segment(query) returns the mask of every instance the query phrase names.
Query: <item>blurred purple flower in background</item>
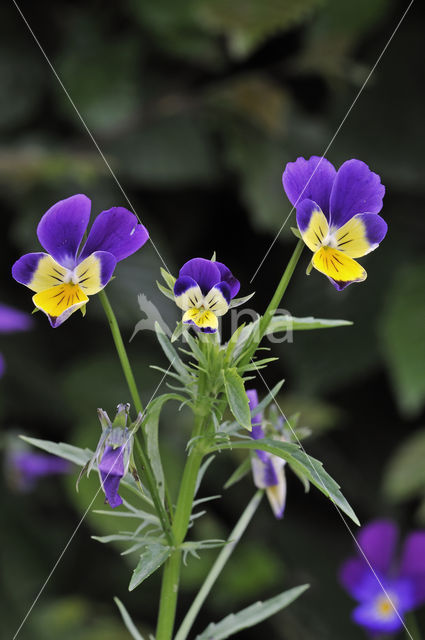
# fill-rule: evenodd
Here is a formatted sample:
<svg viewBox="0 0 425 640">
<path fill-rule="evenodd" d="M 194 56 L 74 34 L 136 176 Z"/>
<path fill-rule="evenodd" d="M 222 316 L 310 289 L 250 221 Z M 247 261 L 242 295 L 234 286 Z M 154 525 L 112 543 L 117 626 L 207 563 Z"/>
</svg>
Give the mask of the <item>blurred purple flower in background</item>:
<svg viewBox="0 0 425 640">
<path fill-rule="evenodd" d="M 20 491 L 29 491 L 34 488 L 39 478 L 52 475 L 69 473 L 72 468 L 72 464 L 66 460 L 53 455 L 34 453 L 30 451 L 16 451 L 9 453 L 6 459 L 6 471 L 9 481 L 12 486 Z"/>
<path fill-rule="evenodd" d="M 26 331 L 30 329 L 32 325 L 32 319 L 29 315 L 6 305 L 0 303 L 0 333 L 5 334 L 22 331 Z M 2 377 L 5 371 L 5 360 L 0 352 L 0 377 Z"/>
<path fill-rule="evenodd" d="M 396 558 L 396 550 L 398 535 L 397 525 L 387 520 L 377 520 L 361 528 L 356 539 L 376 575 L 376 577 L 362 555 L 349 558 L 342 566 L 340 572 L 340 581 L 351 596 L 359 602 L 352 614 L 353 621 L 373 635 L 394 633 L 402 629 L 405 614 L 425 603 L 425 530 L 414 532 L 408 535 L 402 548 L 400 562 Z"/>
</svg>

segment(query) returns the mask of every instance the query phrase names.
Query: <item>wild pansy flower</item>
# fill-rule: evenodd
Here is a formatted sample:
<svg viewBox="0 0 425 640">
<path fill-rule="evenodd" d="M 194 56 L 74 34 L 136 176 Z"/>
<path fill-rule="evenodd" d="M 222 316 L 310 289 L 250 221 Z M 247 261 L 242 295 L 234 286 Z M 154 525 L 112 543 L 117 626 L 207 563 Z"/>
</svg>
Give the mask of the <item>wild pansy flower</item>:
<svg viewBox="0 0 425 640">
<path fill-rule="evenodd" d="M 283 517 L 286 503 L 286 479 L 284 465 L 285 467 L 286 461 L 279 457 L 260 450 L 256 450 L 256 454 L 252 456 L 251 460 L 254 483 L 259 489 L 265 489 L 272 510 L 276 518 L 280 519 Z M 265 433 L 262 425 L 263 421 L 263 415 L 261 411 L 252 417 L 252 430 L 251 434 L 254 439 L 261 439 L 265 437 Z M 250 409 L 252 413 L 258 405 L 258 395 L 255 389 L 247 390 Z M 282 441 L 286 440 L 282 433 L 278 433 L 273 437 Z"/>
<path fill-rule="evenodd" d="M 15 451 L 8 454 L 6 461 L 6 472 L 9 479 L 10 483 L 20 491 L 29 491 L 34 488 L 39 478 L 57 474 L 62 474 L 69 473 L 72 468 L 71 463 L 57 456 L 39 453 L 34 453 L 30 451 Z"/>
<path fill-rule="evenodd" d="M 350 595 L 360 603 L 353 611 L 352 616 L 353 621 L 374 635 L 394 633 L 402 629 L 402 621 L 406 613 L 425 603 L 425 531 L 417 531 L 408 535 L 402 548 L 400 562 L 395 561 L 395 553 L 397 544 L 398 532 L 396 525 L 389 520 L 377 520 L 361 528 L 357 540 L 361 548 L 385 590 L 386 594 L 361 554 L 356 557 L 349 558 L 342 566 L 340 572 L 340 581 Z"/>
<path fill-rule="evenodd" d="M 0 303 L 0 333 L 5 334 L 16 332 L 29 330 L 32 325 L 32 320 L 27 314 L 8 306 Z M 3 376 L 6 367 L 4 359 L 0 352 L 0 377 Z"/>
<path fill-rule="evenodd" d="M 179 276 L 174 285 L 174 293 L 176 305 L 184 311 L 183 322 L 194 325 L 204 332 L 211 333 L 216 332 L 218 325 L 218 318 L 228 311 L 230 302 L 237 294 L 240 288 L 240 283 L 232 274 L 230 270 L 222 263 L 201 258 L 195 258 L 185 263 L 179 272 Z"/>
<path fill-rule="evenodd" d="M 296 207 L 296 216 L 298 228 L 305 243 L 313 253 L 312 264 L 316 269 L 327 276 L 337 290 L 342 290 L 351 283 L 364 281 L 367 277 L 366 270 L 353 258 L 359 258 L 376 249 L 387 233 L 387 224 L 377 213 L 382 209 L 385 190 L 378 175 L 372 172 L 366 164 L 356 159 L 347 160 L 337 171 L 331 163 L 324 158 L 312 156 L 308 161 L 301 157 L 294 162 L 287 164 L 282 179 L 285 192 L 292 205 Z"/>
<path fill-rule="evenodd" d="M 133 434 L 141 419 L 141 414 L 131 430 L 127 428 L 127 421 L 129 410 L 129 404 L 119 404 L 117 408 L 117 414 L 112 424 L 107 413 L 101 409 L 97 410 L 102 427 L 102 434 L 91 462 L 88 468 L 88 474 L 96 461 L 97 463 L 101 484 L 109 505 L 114 508 L 122 504 L 122 499 L 118 493 L 120 482 L 127 472 L 129 467 L 133 443 Z"/>
<path fill-rule="evenodd" d="M 99 214 L 94 221 L 85 243 L 80 247 L 89 222 L 91 202 L 85 195 L 78 194 L 56 203 L 45 213 L 37 227 L 38 238 L 47 253 L 38 252 L 24 255 L 13 265 L 12 274 L 15 279 L 36 292 L 32 299 L 36 308 L 41 309 L 48 317 L 52 327 L 58 327 L 73 313 L 78 309 L 85 306 L 91 296 L 102 290 L 112 277 L 116 264 L 138 250 L 147 240 L 149 236 L 145 227 L 138 223 L 136 216 L 123 207 L 114 207 Z"/>
</svg>

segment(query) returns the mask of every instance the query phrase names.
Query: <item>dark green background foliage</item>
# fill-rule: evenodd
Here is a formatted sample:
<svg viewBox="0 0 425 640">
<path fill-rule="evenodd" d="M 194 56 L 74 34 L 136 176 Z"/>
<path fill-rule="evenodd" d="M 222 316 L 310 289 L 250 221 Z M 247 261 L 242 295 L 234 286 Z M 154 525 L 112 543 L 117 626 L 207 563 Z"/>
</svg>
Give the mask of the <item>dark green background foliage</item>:
<svg viewBox="0 0 425 640">
<path fill-rule="evenodd" d="M 252 306 L 263 312 L 294 245 L 289 220 L 252 285 L 250 279 L 291 208 L 281 188 L 281 173 L 287 161 L 323 152 L 408 3 L 389 0 L 233 0 L 123 0 L 119 2 L 21 2 L 22 9 L 173 274 L 190 257 L 217 255 L 242 280 L 241 296 L 256 291 Z M 354 327 L 295 334 L 294 342 L 273 347 L 281 359 L 266 370 L 270 386 L 283 376 L 287 380 L 279 398 L 283 411 L 301 410 L 301 423 L 314 431 L 306 446 L 338 481 L 363 522 L 378 516 L 395 517 L 404 531 L 425 525 L 425 425 L 424 252 L 425 170 L 423 135 L 424 94 L 423 57 L 424 6 L 416 2 L 327 155 L 336 165 L 353 156 L 362 159 L 380 174 L 387 189 L 383 214 L 390 228 L 382 247 L 364 260 L 369 280 L 338 294 L 318 272 L 306 278 L 307 253 L 302 260 L 283 305 L 293 314 L 354 320 Z M 94 212 L 126 202 L 11 2 L 0 8 L 0 199 L 2 227 L 2 301 L 31 312 L 30 293 L 10 279 L 10 266 L 23 252 L 38 250 L 34 227 L 45 210 L 57 200 L 82 191 L 92 198 Z M 311 589 L 295 604 L 263 625 L 262 633 L 270 639 L 299 640 L 362 639 L 363 633 L 348 621 L 352 603 L 336 583 L 337 566 L 351 550 L 351 541 L 335 509 L 317 491 L 305 496 L 297 479 L 290 476 L 286 518 L 278 524 L 265 504 L 218 583 L 197 627 L 290 586 L 310 581 Z M 84 320 L 79 313 L 56 331 L 37 313 L 32 333 L 0 338 L 9 369 L 0 386 L 3 434 L 20 433 L 93 447 L 99 435 L 95 407 L 110 410 L 128 398 L 99 302 L 93 297 Z M 111 521 L 89 513 L 21 633 L 20 639 L 116 640 L 127 638 L 111 596 L 121 597 L 143 630 L 153 629 L 158 592 L 158 575 L 129 595 L 126 588 L 137 559 L 127 555 L 128 567 L 115 550 L 89 539 L 111 530 Z M 95 475 L 75 493 L 75 474 L 67 480 L 42 480 L 35 492 L 23 496 L 6 484 L 2 492 L 2 633 L 11 638 L 99 485 Z M 139 292 L 154 302 L 170 326 L 178 317 L 177 309 L 155 287 L 161 262 L 151 244 L 119 266 L 108 291 L 127 340 L 141 315 L 136 299 Z M 205 479 L 204 495 L 225 493 L 199 522 L 193 536 L 223 538 L 254 490 L 250 477 L 224 493 L 222 487 L 243 454 L 223 453 Z M 174 487 L 180 474 L 189 427 L 187 414 L 167 408 L 161 423 L 161 450 Z M 145 402 L 161 378 L 148 365 L 165 363 L 152 333 L 140 332 L 129 347 Z M 209 550 L 185 568 L 179 616 L 188 605 L 215 553 Z M 257 638 L 256 629 L 242 637 Z"/>
</svg>

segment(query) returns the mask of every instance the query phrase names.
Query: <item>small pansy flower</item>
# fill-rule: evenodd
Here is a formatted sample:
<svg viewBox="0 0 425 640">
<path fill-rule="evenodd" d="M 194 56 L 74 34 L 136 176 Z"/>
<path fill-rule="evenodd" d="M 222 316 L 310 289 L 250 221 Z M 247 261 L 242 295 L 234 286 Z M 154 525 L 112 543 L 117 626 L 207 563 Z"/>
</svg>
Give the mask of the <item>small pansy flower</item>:
<svg viewBox="0 0 425 640">
<path fill-rule="evenodd" d="M 301 157 L 292 163 L 288 163 L 282 177 L 284 190 L 292 205 L 296 207 L 296 216 L 298 228 L 305 243 L 313 253 L 312 264 L 316 269 L 328 277 L 337 290 L 342 290 L 351 283 L 364 281 L 367 277 L 366 270 L 353 258 L 359 258 L 376 249 L 387 233 L 387 224 L 377 213 L 382 209 L 385 190 L 378 175 L 372 172 L 366 164 L 356 159 L 347 160 L 337 171 L 328 160 L 313 155 L 308 161 Z"/>
<path fill-rule="evenodd" d="M 218 325 L 218 318 L 228 311 L 230 302 L 237 294 L 240 288 L 240 283 L 232 274 L 230 270 L 222 263 L 201 258 L 195 258 L 185 263 L 179 272 L 179 276 L 174 285 L 174 293 L 176 305 L 184 311 L 183 322 L 194 325 L 204 332 L 211 333 L 216 332 Z"/>
<path fill-rule="evenodd" d="M 129 409 L 129 404 L 119 404 L 117 408 L 117 414 L 112 424 L 107 413 L 99 408 L 98 412 L 102 427 L 102 434 L 93 457 L 88 468 L 88 474 L 96 461 L 97 463 L 101 485 L 108 503 L 113 508 L 121 505 L 123 501 L 118 492 L 121 480 L 126 474 L 129 467 L 133 443 L 133 433 L 140 421 L 140 417 L 131 430 L 127 428 L 127 421 Z"/>
<path fill-rule="evenodd" d="M 274 514 L 277 519 L 283 518 L 286 502 L 286 495 L 287 491 L 286 484 L 285 468 L 286 461 L 279 457 L 260 450 L 256 450 L 256 454 L 252 456 L 251 461 L 254 483 L 259 488 L 265 490 L 271 507 Z M 259 412 L 252 417 L 252 430 L 251 434 L 254 439 L 262 439 L 266 436 L 262 425 L 263 419 L 263 414 Z M 258 395 L 255 389 L 247 390 L 250 409 L 252 413 L 258 405 Z M 275 439 L 286 440 L 282 434 L 275 435 Z"/>
<path fill-rule="evenodd" d="M 25 492 L 32 490 L 40 478 L 52 475 L 70 473 L 72 467 L 71 463 L 57 456 L 39 453 L 34 453 L 30 451 L 14 451 L 7 456 L 6 463 L 6 473 L 10 483 L 13 487 L 20 491 Z"/>
<path fill-rule="evenodd" d="M 145 227 L 138 223 L 136 216 L 123 207 L 114 207 L 99 214 L 94 221 L 85 243 L 80 247 L 89 222 L 91 202 L 85 195 L 78 194 L 56 203 L 45 213 L 37 227 L 38 238 L 47 253 L 38 252 L 24 255 L 13 265 L 12 274 L 15 279 L 35 292 L 32 300 L 36 308 L 42 310 L 48 317 L 52 327 L 58 327 L 73 313 L 78 309 L 85 306 L 91 296 L 102 290 L 111 279 L 117 262 L 122 260 L 134 253 L 146 242 L 149 236 Z"/>
<path fill-rule="evenodd" d="M 22 312 L 6 305 L 0 304 L 0 334 L 6 334 L 15 332 L 26 331 L 30 329 L 32 325 L 32 321 L 28 314 Z M 0 377 L 2 377 L 6 369 L 6 365 L 2 355 L 0 352 Z"/>
<path fill-rule="evenodd" d="M 405 614 L 425 603 L 425 531 L 416 531 L 407 536 L 401 552 L 401 556 L 398 562 L 395 555 L 398 535 L 397 527 L 393 522 L 386 520 L 377 520 L 361 528 L 357 540 L 368 561 L 376 574 L 375 576 L 361 554 L 350 558 L 342 565 L 340 572 L 340 581 L 351 596 L 360 603 L 352 613 L 353 621 L 368 631 L 371 635 L 395 633 L 402 629 Z"/>
</svg>

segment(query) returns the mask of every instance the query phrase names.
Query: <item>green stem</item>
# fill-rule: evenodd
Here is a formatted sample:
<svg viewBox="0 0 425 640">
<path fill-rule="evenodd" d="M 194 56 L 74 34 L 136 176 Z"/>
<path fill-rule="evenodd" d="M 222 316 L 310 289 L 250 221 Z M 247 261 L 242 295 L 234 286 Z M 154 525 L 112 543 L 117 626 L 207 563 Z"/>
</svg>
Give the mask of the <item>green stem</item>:
<svg viewBox="0 0 425 640">
<path fill-rule="evenodd" d="M 304 247 L 304 240 L 299 239 L 292 255 L 286 267 L 275 293 L 260 321 L 259 343 L 263 337 L 275 313 L 279 306 L 301 255 Z"/>
<path fill-rule="evenodd" d="M 254 333 L 253 337 L 241 364 L 245 364 L 249 362 L 253 356 L 265 334 L 269 325 L 281 302 L 303 250 L 304 246 L 304 241 L 300 238 L 297 243 L 276 290 L 264 314 L 260 319 L 258 331 Z"/>
<path fill-rule="evenodd" d="M 406 637 L 410 640 L 413 636 L 413 640 L 421 640 L 422 636 L 419 628 L 417 620 L 414 613 L 410 612 L 406 617 L 405 623 L 408 630 L 406 633 Z"/>
<path fill-rule="evenodd" d="M 171 640 L 173 631 L 176 611 L 181 562 L 181 552 L 178 547 L 184 540 L 188 529 L 199 470 L 205 452 L 195 444 L 188 457 L 184 470 L 178 497 L 173 525 L 173 532 L 176 548 L 165 564 L 163 574 L 157 627 L 155 636 L 156 640 Z M 196 437 L 202 433 L 205 419 L 203 416 L 198 416 L 192 436 Z"/>
<path fill-rule="evenodd" d="M 104 290 L 98 294 L 108 320 L 111 331 L 122 368 L 125 377 L 127 382 L 134 407 L 138 413 L 143 413 L 143 407 L 134 376 L 128 357 L 116 317 Z M 144 449 L 139 438 L 139 431 L 134 439 L 135 445 L 135 458 L 138 469 L 145 473 L 146 483 L 153 501 L 169 544 L 173 544 L 174 542 L 169 519 L 159 495 L 154 475 Z"/>
<path fill-rule="evenodd" d="M 229 535 L 227 544 L 222 549 L 197 595 L 187 613 L 174 639 L 175 640 L 186 640 L 194 621 L 217 579 L 232 553 L 245 531 L 256 511 L 262 499 L 264 492 L 260 489 L 253 497 L 242 514 L 233 530 Z"/>
</svg>

